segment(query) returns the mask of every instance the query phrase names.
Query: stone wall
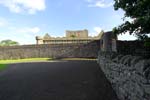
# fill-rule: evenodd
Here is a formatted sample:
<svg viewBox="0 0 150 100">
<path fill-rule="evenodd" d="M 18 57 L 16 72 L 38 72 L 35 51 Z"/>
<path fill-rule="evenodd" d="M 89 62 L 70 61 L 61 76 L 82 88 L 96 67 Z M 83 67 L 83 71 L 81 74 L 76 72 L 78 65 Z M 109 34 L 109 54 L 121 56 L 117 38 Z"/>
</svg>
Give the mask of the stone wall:
<svg viewBox="0 0 150 100">
<path fill-rule="evenodd" d="M 0 48 L 0 59 L 17 59 L 28 58 L 45 57 L 61 58 L 64 57 L 89 57 L 87 58 L 91 57 L 96 58 L 98 53 L 99 47 L 100 47 L 99 45 L 99 41 L 95 41 L 85 44 L 59 44 L 51 45 L 47 44 L 37 45 L 29 45 L 17 46 L 1 47 Z"/>
<path fill-rule="evenodd" d="M 102 70 L 107 78 L 111 83 L 113 88 L 116 92 L 117 95 L 120 100 L 150 100 L 150 59 L 143 59 L 143 58 L 138 56 L 124 55 L 120 55 L 116 53 L 100 52 L 99 51 L 98 58 L 98 62 Z"/>
</svg>

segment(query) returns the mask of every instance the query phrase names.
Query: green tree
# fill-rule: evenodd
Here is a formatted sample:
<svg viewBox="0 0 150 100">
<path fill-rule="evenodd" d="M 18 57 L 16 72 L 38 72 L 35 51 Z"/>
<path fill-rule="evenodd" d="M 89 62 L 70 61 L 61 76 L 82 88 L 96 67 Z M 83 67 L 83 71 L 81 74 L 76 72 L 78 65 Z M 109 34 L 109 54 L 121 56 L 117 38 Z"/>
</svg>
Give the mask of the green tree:
<svg viewBox="0 0 150 100">
<path fill-rule="evenodd" d="M 15 41 L 9 40 L 3 40 L 0 42 L 0 46 L 12 46 L 19 45 L 19 43 Z"/>
<path fill-rule="evenodd" d="M 122 33 L 126 33 L 128 31 L 131 35 L 132 33 L 139 34 L 149 34 L 150 32 L 150 0 L 113 0 L 115 1 L 114 8 L 115 10 L 122 9 L 124 11 L 125 11 L 124 19 L 128 17 L 134 20 L 132 22 L 126 21 L 121 25 L 117 27 L 116 26 L 113 30 L 113 33 L 119 34 Z"/>
<path fill-rule="evenodd" d="M 75 38 L 76 36 L 75 35 L 71 35 L 70 37 Z"/>
</svg>

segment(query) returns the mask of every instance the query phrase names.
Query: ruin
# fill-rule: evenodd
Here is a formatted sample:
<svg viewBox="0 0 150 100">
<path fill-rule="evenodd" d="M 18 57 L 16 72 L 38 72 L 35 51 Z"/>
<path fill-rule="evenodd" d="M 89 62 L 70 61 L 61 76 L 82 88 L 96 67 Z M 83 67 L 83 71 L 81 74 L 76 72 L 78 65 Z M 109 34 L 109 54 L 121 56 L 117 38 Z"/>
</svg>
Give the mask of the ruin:
<svg viewBox="0 0 150 100">
<path fill-rule="evenodd" d="M 64 37 L 51 37 L 47 32 L 44 37 L 36 36 L 36 43 L 39 44 L 67 44 L 71 43 L 69 44 L 76 43 L 88 43 L 95 40 L 99 40 L 101 36 L 102 31 L 101 34 L 100 32 L 98 36 L 92 37 L 88 36 L 88 30 L 86 29 L 82 30 L 75 30 L 77 31 L 66 30 L 66 36 Z"/>
</svg>

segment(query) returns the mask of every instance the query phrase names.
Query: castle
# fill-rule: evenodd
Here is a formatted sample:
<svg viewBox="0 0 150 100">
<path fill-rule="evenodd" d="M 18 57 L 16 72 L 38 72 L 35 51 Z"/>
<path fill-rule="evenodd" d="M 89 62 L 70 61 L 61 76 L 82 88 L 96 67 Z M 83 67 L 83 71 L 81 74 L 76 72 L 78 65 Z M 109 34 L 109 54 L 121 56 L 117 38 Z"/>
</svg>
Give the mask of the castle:
<svg viewBox="0 0 150 100">
<path fill-rule="evenodd" d="M 101 36 L 101 32 L 98 36 L 95 37 L 92 37 L 88 36 L 88 30 L 86 29 L 82 30 L 75 30 L 77 31 L 66 30 L 66 36 L 64 37 L 58 37 L 54 38 L 56 37 L 51 37 L 47 32 L 47 35 L 46 33 L 44 37 L 36 36 L 36 43 L 39 44 L 62 44 L 77 43 L 88 43 L 94 40 L 99 40 Z"/>
</svg>

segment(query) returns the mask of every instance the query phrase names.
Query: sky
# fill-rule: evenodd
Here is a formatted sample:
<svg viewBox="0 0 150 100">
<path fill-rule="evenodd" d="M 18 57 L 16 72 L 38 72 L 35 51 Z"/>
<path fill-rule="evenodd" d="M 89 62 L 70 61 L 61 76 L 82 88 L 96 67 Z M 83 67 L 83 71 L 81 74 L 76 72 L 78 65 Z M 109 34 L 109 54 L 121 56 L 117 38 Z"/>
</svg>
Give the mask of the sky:
<svg viewBox="0 0 150 100">
<path fill-rule="evenodd" d="M 35 36 L 44 36 L 47 32 L 50 36 L 57 37 L 61 37 L 65 36 L 65 31 L 68 30 L 80 30 L 87 29 L 89 32 L 89 36 L 97 36 L 102 30 L 105 32 L 110 31 L 115 27 L 123 23 L 122 19 L 125 13 L 121 10 L 115 11 L 113 7 L 114 1 L 112 0 L 0 0 L 0 41 L 2 40 L 11 39 L 11 40 L 19 42 L 21 44 L 34 44 L 36 43 Z M 121 40 L 134 40 L 135 38 L 134 36 L 126 35 L 120 35 L 118 38 Z"/>
</svg>

